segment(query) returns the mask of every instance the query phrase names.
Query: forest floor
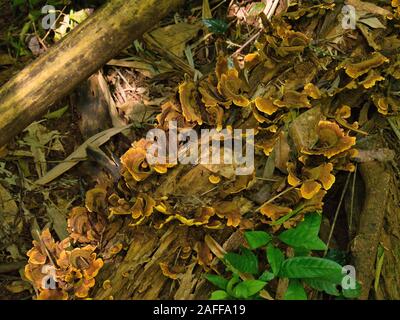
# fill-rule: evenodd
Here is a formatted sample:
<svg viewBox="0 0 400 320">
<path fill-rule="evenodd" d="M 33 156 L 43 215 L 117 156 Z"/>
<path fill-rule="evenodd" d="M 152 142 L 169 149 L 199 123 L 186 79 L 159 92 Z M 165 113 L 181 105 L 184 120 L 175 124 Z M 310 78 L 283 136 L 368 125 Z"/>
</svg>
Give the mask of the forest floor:
<svg viewBox="0 0 400 320">
<path fill-rule="evenodd" d="M 306 299 L 400 299 L 400 81 L 400 3 L 396 1 L 310 1 L 192 0 L 166 18 L 77 87 L 72 93 L 54 105 L 44 118 L 33 123 L 0 151 L 0 299 Z M 0 1 L 0 86 L 98 10 L 103 1 Z M 176 121 L 178 133 L 215 129 L 213 141 L 222 140 L 218 133 L 245 130 L 236 140 L 244 138 L 254 150 L 254 166 L 250 172 L 241 175 L 239 159 L 224 163 L 151 163 L 144 157 L 151 144 L 145 137 L 154 127 L 172 136 L 170 120 Z M 56 29 L 43 29 L 41 8 L 47 3 L 55 5 Z M 184 138 L 178 146 L 178 151 L 187 154 Z"/>
</svg>

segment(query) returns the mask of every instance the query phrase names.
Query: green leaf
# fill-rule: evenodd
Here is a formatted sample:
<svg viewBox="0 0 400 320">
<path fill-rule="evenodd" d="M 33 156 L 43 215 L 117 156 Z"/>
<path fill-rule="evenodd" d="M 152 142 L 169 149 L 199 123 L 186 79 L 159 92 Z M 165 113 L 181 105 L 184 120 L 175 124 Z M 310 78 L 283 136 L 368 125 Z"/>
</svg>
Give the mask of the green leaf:
<svg viewBox="0 0 400 320">
<path fill-rule="evenodd" d="M 304 279 L 304 282 L 312 288 L 317 290 L 323 292 L 323 291 L 330 295 L 339 296 L 339 292 L 337 288 L 337 284 L 331 281 L 323 279 L 315 278 L 310 278 L 308 279 Z"/>
<path fill-rule="evenodd" d="M 44 118 L 48 119 L 58 119 L 62 117 L 67 110 L 68 108 L 68 106 L 66 106 L 64 107 L 59 109 L 45 115 Z"/>
<path fill-rule="evenodd" d="M 25 0 L 12 0 L 12 6 L 16 7 L 19 6 L 23 6 L 25 4 Z"/>
<path fill-rule="evenodd" d="M 275 276 L 272 272 L 266 271 L 264 271 L 261 276 L 260 276 L 258 280 L 264 281 L 266 282 L 270 281 L 275 278 Z"/>
<path fill-rule="evenodd" d="M 208 274 L 205 276 L 207 280 L 217 287 L 221 289 L 226 290 L 226 289 L 228 282 L 229 281 L 221 276 L 212 274 Z"/>
<path fill-rule="evenodd" d="M 228 295 L 233 296 L 235 295 L 233 289 L 236 284 L 240 282 L 240 280 L 239 275 L 238 275 L 235 273 L 233 273 L 232 277 L 228 282 L 226 289 Z"/>
<path fill-rule="evenodd" d="M 314 257 L 296 257 L 285 260 L 282 264 L 279 276 L 293 279 L 320 278 L 325 280 L 329 280 L 335 283 L 340 283 L 343 277 L 342 272 L 342 268 L 340 265 L 333 261 L 326 259 Z"/>
<path fill-rule="evenodd" d="M 294 255 L 295 257 L 302 256 L 309 256 L 310 254 L 310 250 L 308 249 L 303 248 L 299 247 L 292 248 L 294 249 Z"/>
<path fill-rule="evenodd" d="M 240 272 L 246 273 L 257 274 L 258 272 L 258 261 L 256 256 L 251 250 L 244 248 L 242 248 L 242 254 L 238 254 L 229 252 L 224 256 L 224 259 L 235 269 Z"/>
<path fill-rule="evenodd" d="M 316 213 L 306 215 L 304 221 L 299 224 L 296 228 L 287 230 L 283 232 L 279 235 L 279 239 L 286 244 L 292 247 L 301 248 L 311 250 L 324 250 L 327 248 L 325 243 L 318 237 L 321 221 L 321 216 Z"/>
<path fill-rule="evenodd" d="M 287 290 L 284 296 L 284 300 L 307 300 L 307 296 L 303 286 L 300 281 L 295 279 L 291 279 L 288 286 Z"/>
<path fill-rule="evenodd" d="M 361 284 L 358 282 L 356 282 L 356 288 L 352 289 L 344 289 L 343 287 L 342 292 L 343 296 L 349 299 L 355 299 L 359 297 L 361 293 Z"/>
<path fill-rule="evenodd" d="M 225 21 L 218 19 L 203 19 L 203 24 L 207 27 L 210 32 L 218 34 L 222 34 L 226 32 L 228 29 L 229 25 Z"/>
<path fill-rule="evenodd" d="M 261 13 L 265 8 L 265 3 L 261 2 L 258 2 L 253 5 L 249 11 L 249 15 L 257 15 L 261 14 Z"/>
<path fill-rule="evenodd" d="M 341 265 L 345 265 L 346 263 L 346 252 L 341 250 L 335 249 L 329 249 L 325 257 L 327 259 L 333 260 L 334 261 Z"/>
<path fill-rule="evenodd" d="M 266 284 L 266 282 L 258 280 L 245 280 L 238 284 L 233 290 L 235 297 L 239 299 L 245 299 L 250 297 L 256 294 L 263 289 Z"/>
<path fill-rule="evenodd" d="M 266 245 L 270 242 L 272 238 L 267 232 L 261 231 L 249 231 L 244 233 L 244 235 L 251 249 L 256 249 Z"/>
<path fill-rule="evenodd" d="M 19 37 L 21 43 L 23 43 L 26 35 L 30 29 L 31 27 L 32 22 L 30 21 L 29 21 L 25 23 L 20 32 Z"/>
<path fill-rule="evenodd" d="M 382 245 L 380 245 L 378 246 L 376 264 L 375 271 L 375 275 L 374 286 L 375 292 L 377 292 L 379 287 L 379 281 L 382 270 L 383 264 L 384 259 L 385 255 L 384 249 Z"/>
<path fill-rule="evenodd" d="M 217 290 L 213 292 L 212 293 L 210 299 L 211 300 L 224 300 L 229 298 L 230 296 L 227 294 L 228 293 L 222 290 Z"/>
<path fill-rule="evenodd" d="M 42 15 L 42 14 L 41 10 L 31 10 L 28 15 L 29 19 L 33 22 L 37 21 Z"/>
<path fill-rule="evenodd" d="M 267 259 L 269 264 L 270 264 L 272 271 L 275 276 L 277 276 L 280 270 L 282 264 L 284 260 L 284 256 L 283 252 L 279 249 L 270 244 L 267 248 Z"/>
</svg>

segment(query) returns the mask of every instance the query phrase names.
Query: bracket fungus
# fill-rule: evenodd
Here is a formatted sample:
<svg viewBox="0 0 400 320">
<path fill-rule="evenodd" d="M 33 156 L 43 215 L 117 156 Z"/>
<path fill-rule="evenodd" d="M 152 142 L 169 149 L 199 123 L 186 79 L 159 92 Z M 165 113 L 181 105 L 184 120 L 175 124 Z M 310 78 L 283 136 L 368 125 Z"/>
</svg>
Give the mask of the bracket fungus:
<svg viewBox="0 0 400 320">
<path fill-rule="evenodd" d="M 94 279 L 103 265 L 103 260 L 97 257 L 96 251 L 96 246 L 88 245 L 81 248 L 70 249 L 70 239 L 67 238 L 60 242 L 56 242 L 50 233 L 49 229 L 45 229 L 40 236 L 40 241 L 33 240 L 33 247 L 27 254 L 29 258 L 28 263 L 25 267 L 25 275 L 29 281 L 31 281 L 38 293 L 37 299 L 67 299 L 70 295 L 79 298 L 86 298 L 90 290 L 95 284 L 95 279 Z"/>
</svg>

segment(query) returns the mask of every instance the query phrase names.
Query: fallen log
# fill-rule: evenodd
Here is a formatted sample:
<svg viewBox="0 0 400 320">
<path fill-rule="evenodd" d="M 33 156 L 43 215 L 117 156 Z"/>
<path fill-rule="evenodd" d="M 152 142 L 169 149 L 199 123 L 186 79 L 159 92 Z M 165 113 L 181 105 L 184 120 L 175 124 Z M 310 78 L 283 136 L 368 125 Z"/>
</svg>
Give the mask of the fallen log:
<svg viewBox="0 0 400 320">
<path fill-rule="evenodd" d="M 185 1 L 181 0 L 111 0 L 75 29 L 65 38 L 20 72 L 0 89 L 0 147 L 4 145 L 12 138 L 32 122 L 45 114 L 49 107 L 55 102 L 70 92 L 74 87 L 87 78 L 131 43 L 154 25 L 171 11 L 176 9 Z"/>
<path fill-rule="evenodd" d="M 375 273 L 375 264 L 378 247 L 381 237 L 386 209 L 390 194 L 390 175 L 384 164 L 376 161 L 371 161 L 360 164 L 360 170 L 365 186 L 365 199 L 363 207 L 358 218 L 358 226 L 357 234 L 353 240 L 351 247 L 354 265 L 357 273 L 356 279 L 359 281 L 362 287 L 361 291 L 360 300 L 367 300 L 370 295 L 371 285 L 373 281 Z"/>
</svg>

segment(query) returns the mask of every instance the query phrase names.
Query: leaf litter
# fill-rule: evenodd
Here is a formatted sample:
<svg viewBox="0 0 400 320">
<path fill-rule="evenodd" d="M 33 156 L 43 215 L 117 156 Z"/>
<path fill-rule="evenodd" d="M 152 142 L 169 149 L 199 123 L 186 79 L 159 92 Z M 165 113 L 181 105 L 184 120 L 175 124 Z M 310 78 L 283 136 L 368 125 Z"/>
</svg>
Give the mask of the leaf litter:
<svg viewBox="0 0 400 320">
<path fill-rule="evenodd" d="M 98 75 L 97 89 L 105 98 L 113 127 L 92 136 L 80 145 L 76 141 L 67 146 L 63 139 L 67 135 L 82 135 L 85 128 L 70 130 L 55 129 L 74 107 L 72 102 L 62 103 L 42 121 L 30 125 L 15 145 L 10 145 L 0 163 L 2 207 L 13 222 L 30 229 L 36 242 L 28 252 L 30 239 L 22 241 L 14 260 L 27 253 L 29 258 L 22 275 L 33 285 L 33 290 L 20 282 L 7 282 L 8 290 L 17 294 L 28 292 L 38 299 L 79 299 L 88 297 L 101 299 L 208 298 L 213 290 L 203 278 L 205 272 L 213 272 L 231 278 L 233 289 L 214 293 L 211 298 L 250 297 L 298 299 L 340 294 L 332 288 L 332 283 L 310 280 L 301 265 L 334 266 L 319 254 L 303 251 L 328 249 L 318 235 L 320 225 L 305 226 L 305 220 L 322 215 L 327 221 L 334 238 L 332 247 L 354 255 L 356 268 L 367 262 L 372 270 L 361 269 L 362 298 L 375 297 L 398 298 L 399 289 L 387 280 L 399 277 L 400 271 L 386 265 L 395 258 L 387 254 L 396 245 L 381 216 L 379 235 L 371 238 L 361 220 L 370 221 L 374 206 L 381 200 L 368 185 L 363 212 L 356 212 L 356 244 L 348 248 L 353 239 L 346 235 L 348 215 L 356 209 L 347 205 L 340 212 L 339 226 L 332 223 L 338 204 L 337 190 L 343 185 L 343 175 L 361 173 L 366 181 L 371 181 L 365 175 L 381 172 L 376 166 L 382 162 L 394 167 L 384 173 L 396 176 L 398 140 L 398 87 L 400 76 L 398 29 L 399 7 L 396 1 L 345 1 L 356 9 L 355 29 L 343 29 L 341 5 L 331 1 L 232 1 L 231 5 L 205 0 L 196 7 L 183 8 L 180 13 L 168 18 L 108 63 Z M 246 176 L 236 176 L 233 165 L 178 165 L 148 164 L 143 156 L 149 145 L 144 138 L 148 129 L 155 127 L 167 131 L 167 119 L 177 119 L 181 128 L 251 128 L 255 130 L 255 172 Z M 252 258 L 253 231 L 268 232 L 268 237 L 260 234 L 263 247 L 275 236 L 284 242 L 275 249 L 268 244 L 265 250 L 279 256 L 276 250 L 282 250 L 287 257 L 280 272 L 291 280 L 285 283 L 268 272 L 279 274 L 277 263 L 272 257 L 242 267 L 225 270 L 217 259 L 243 263 L 237 252 Z M 87 11 L 72 12 L 64 15 L 51 40 L 57 41 L 86 17 Z M 43 289 L 41 268 L 49 265 L 56 270 L 56 290 Z M 388 223 L 393 226 L 398 217 L 394 211 L 399 202 L 385 199 Z M 114 163 L 116 168 L 121 168 L 121 178 L 116 182 L 105 163 Z M 312 228 L 303 245 L 296 236 L 307 228 Z M 257 280 L 255 266 L 265 271 Z M 9 65 L 14 61 L 4 56 L 2 65 Z M 293 257 L 292 248 L 302 253 L 299 258 Z M 378 257 L 376 273 L 371 257 Z M 60 157 L 73 147 L 67 158 Z"/>
</svg>

